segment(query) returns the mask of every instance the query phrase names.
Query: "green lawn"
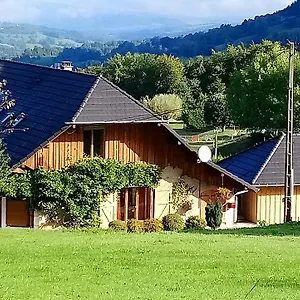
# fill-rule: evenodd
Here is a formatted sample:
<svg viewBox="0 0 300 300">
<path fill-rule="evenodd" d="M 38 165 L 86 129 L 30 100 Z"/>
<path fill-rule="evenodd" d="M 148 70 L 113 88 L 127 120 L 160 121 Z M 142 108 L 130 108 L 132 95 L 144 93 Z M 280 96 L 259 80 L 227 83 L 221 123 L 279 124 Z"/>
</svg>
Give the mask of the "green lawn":
<svg viewBox="0 0 300 300">
<path fill-rule="evenodd" d="M 295 224 L 287 226 L 274 226 L 269 228 L 227 231 L 218 231 L 215 235 L 208 232 L 198 233 L 127 234 L 117 233 L 97 233 L 25 230 L 10 229 L 0 230 L 0 299 L 147 299 L 244 299 L 248 292 L 256 285 L 252 292 L 248 295 L 247 299 L 300 299 L 300 236 L 300 225 Z"/>
</svg>

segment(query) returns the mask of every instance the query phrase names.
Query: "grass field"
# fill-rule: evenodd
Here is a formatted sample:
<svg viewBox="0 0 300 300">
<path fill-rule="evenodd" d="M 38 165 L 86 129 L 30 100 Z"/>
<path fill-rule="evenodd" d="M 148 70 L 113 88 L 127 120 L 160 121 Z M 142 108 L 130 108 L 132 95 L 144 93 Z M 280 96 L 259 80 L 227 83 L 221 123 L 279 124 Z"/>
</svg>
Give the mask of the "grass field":
<svg viewBox="0 0 300 300">
<path fill-rule="evenodd" d="M 247 132 L 241 130 L 227 129 L 224 132 L 220 131 L 218 133 L 218 154 L 222 157 L 228 157 L 238 153 L 244 150 L 249 148 L 255 144 L 255 141 L 251 138 Z M 195 150 L 198 150 L 200 146 L 205 145 L 209 146 L 213 150 L 215 146 L 215 138 L 216 134 L 214 130 L 207 129 L 203 129 L 203 131 L 187 129 L 174 128 Z M 198 140 L 193 140 L 194 136 L 198 136 Z"/>
<path fill-rule="evenodd" d="M 197 233 L 179 233 L 141 234 L 44 231 L 8 229 L 0 230 L 0 299 L 143 299 L 246 299 L 300 299 L 300 236 L 300 224 L 285 226 L 274 226 L 269 228 L 228 231 L 218 231 L 215 235 L 209 232 Z"/>
</svg>

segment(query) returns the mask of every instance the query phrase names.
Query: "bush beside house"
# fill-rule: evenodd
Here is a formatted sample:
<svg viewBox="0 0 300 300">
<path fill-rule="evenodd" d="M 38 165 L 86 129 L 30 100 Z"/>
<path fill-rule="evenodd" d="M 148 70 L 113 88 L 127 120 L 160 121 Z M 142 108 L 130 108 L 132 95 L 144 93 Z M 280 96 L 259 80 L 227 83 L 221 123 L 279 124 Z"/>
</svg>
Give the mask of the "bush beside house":
<svg viewBox="0 0 300 300">
<path fill-rule="evenodd" d="M 105 201 L 107 195 L 112 194 L 124 188 L 134 187 L 138 186 L 143 187 L 155 187 L 158 183 L 160 179 L 160 169 L 158 166 L 140 162 L 132 163 L 123 163 L 116 160 L 100 158 L 86 158 L 70 166 L 60 170 L 47 170 L 40 168 L 27 172 L 22 175 L 16 175 L 9 177 L 9 183 L 6 192 L 7 196 L 26 198 L 31 209 L 42 212 L 51 224 L 55 223 L 67 227 L 100 227 L 100 219 L 98 213 L 101 202 Z"/>
</svg>

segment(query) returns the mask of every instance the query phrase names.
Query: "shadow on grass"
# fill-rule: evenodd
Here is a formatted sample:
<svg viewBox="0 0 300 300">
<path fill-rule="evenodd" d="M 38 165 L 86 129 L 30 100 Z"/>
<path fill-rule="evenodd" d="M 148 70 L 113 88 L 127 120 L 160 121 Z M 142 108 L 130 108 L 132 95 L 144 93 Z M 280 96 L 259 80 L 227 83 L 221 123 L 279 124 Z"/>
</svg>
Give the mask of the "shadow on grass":
<svg viewBox="0 0 300 300">
<path fill-rule="evenodd" d="M 186 231 L 187 233 L 191 233 L 189 232 L 211 235 L 229 235 L 252 236 L 300 236 L 300 222 L 293 222 L 284 224 L 276 225 L 271 225 L 262 227 L 248 228 L 231 229 L 219 230 L 198 230 Z"/>
</svg>

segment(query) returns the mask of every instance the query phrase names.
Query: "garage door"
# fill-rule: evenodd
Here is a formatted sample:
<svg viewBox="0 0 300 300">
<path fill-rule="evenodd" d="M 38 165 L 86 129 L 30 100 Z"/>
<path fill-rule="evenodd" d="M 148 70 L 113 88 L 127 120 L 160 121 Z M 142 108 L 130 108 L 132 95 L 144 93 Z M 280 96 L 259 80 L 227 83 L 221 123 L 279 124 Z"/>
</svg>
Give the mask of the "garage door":
<svg viewBox="0 0 300 300">
<path fill-rule="evenodd" d="M 6 216 L 6 220 L 7 226 L 16 227 L 29 227 L 30 223 L 30 215 L 27 209 L 27 205 L 26 201 L 12 200 L 7 199 Z"/>
</svg>

